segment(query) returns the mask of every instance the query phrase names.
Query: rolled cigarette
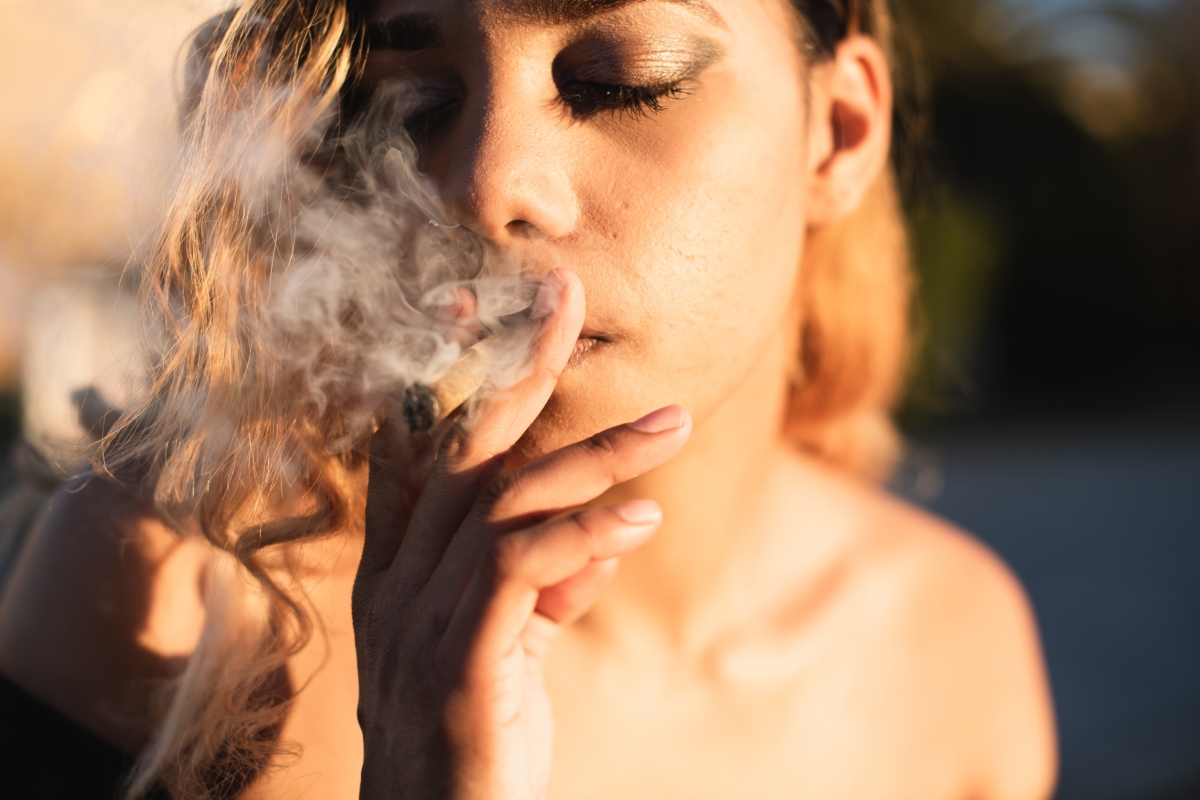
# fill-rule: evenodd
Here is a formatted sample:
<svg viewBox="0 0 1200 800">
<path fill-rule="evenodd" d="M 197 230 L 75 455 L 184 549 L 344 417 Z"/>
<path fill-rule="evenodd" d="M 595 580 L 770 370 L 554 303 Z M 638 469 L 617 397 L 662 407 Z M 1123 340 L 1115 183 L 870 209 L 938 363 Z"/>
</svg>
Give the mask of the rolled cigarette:
<svg viewBox="0 0 1200 800">
<path fill-rule="evenodd" d="M 450 415 L 477 391 L 487 378 L 490 361 L 490 350 L 496 346 L 496 336 L 484 339 L 465 351 L 442 378 L 433 384 L 414 383 L 405 389 L 402 416 L 412 432 L 426 432 Z"/>
</svg>

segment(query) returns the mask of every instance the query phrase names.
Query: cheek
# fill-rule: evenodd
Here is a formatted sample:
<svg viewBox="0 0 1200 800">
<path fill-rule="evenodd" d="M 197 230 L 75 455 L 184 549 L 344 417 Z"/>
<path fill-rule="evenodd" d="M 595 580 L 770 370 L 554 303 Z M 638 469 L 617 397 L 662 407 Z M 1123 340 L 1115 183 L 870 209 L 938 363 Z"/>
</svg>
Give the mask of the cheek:
<svg viewBox="0 0 1200 800">
<path fill-rule="evenodd" d="M 804 104 L 799 72 L 791 72 L 787 53 L 772 55 L 760 50 L 738 58 L 731 56 L 706 76 L 700 91 L 637 125 L 636 138 L 593 141 L 586 150 L 598 157 L 578 174 L 589 176 L 578 184 L 585 216 L 602 252 L 586 260 L 596 272 L 584 275 L 590 313 L 611 316 L 629 331 L 631 362 L 622 377 L 630 383 L 638 373 L 645 390 L 675 392 L 666 401 L 683 401 L 700 414 L 727 394 L 787 319 L 804 240 Z"/>
</svg>

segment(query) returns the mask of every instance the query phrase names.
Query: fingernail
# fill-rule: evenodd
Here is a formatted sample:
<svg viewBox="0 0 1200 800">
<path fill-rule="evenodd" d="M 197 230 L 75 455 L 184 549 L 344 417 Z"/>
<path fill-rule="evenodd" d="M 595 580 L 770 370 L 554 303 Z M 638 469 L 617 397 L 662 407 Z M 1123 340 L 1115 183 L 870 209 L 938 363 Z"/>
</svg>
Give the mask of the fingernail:
<svg viewBox="0 0 1200 800">
<path fill-rule="evenodd" d="M 564 283 L 559 276 L 557 270 L 553 270 L 544 276 L 536 294 L 529 317 L 534 320 L 544 318 L 558 308 Z"/>
<path fill-rule="evenodd" d="M 624 502 L 612 507 L 613 511 L 623 520 L 630 525 L 643 526 L 660 523 L 662 519 L 662 510 L 657 502 L 647 499 L 639 499 Z"/>
<path fill-rule="evenodd" d="M 678 405 L 672 405 L 657 410 L 630 424 L 633 429 L 648 433 L 657 433 L 681 427 L 684 423 L 685 415 L 684 409 Z"/>
</svg>

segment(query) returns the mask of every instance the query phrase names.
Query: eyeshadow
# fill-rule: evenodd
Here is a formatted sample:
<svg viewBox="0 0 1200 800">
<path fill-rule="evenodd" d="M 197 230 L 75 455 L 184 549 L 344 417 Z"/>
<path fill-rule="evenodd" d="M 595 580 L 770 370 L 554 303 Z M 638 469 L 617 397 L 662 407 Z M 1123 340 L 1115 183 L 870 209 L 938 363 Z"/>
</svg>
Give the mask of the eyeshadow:
<svg viewBox="0 0 1200 800">
<path fill-rule="evenodd" d="M 586 36 L 563 50 L 555 61 L 556 70 L 570 69 L 573 74 L 583 79 L 617 82 L 631 78 L 641 82 L 665 82 L 687 78 L 699 73 L 719 58 L 723 51 L 714 41 L 705 38 L 673 35 L 661 39 L 636 37 L 629 39 L 619 36 Z"/>
</svg>

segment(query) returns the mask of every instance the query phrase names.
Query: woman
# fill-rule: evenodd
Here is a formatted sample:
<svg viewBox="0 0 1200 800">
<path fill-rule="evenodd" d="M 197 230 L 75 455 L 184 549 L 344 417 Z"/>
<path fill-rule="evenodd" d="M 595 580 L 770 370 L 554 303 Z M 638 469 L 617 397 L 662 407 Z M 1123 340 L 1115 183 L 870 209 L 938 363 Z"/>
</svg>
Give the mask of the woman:
<svg viewBox="0 0 1200 800">
<path fill-rule="evenodd" d="M 454 221 L 540 277 L 524 376 L 426 437 L 389 415 L 373 438 L 331 455 L 327 419 L 260 415 L 197 489 L 188 443 L 208 433 L 146 412 L 153 436 L 113 432 L 108 453 L 134 447 L 119 475 L 150 474 L 144 493 L 86 477 L 60 492 L 27 542 L 0 609 L 0 671 L 17 687 L 139 760 L 130 794 L 163 787 L 178 797 L 648 797 L 1041 798 L 1052 791 L 1054 731 L 1036 633 L 1022 590 L 997 560 L 965 535 L 889 497 L 870 482 L 885 472 L 894 444 L 886 414 L 904 365 L 905 242 L 889 171 L 892 103 L 889 18 L 884 2 L 819 0 L 451 0 L 256 0 L 198 40 L 209 84 L 192 98 L 191 140 L 210 171 L 220 149 L 206 146 L 233 118 L 227 101 L 255 80 L 289 88 L 314 120 L 336 105 L 345 124 L 378 86 L 400 76 L 420 87 L 419 167 L 435 181 Z M 228 403 L 251 405 L 230 375 L 253 354 L 236 329 L 252 302 L 246 225 L 201 190 L 199 167 L 187 174 L 149 277 L 171 337 L 155 374 L 160 400 L 231 386 Z M 293 484 L 263 480 L 248 452 L 279 427 L 303 454 Z"/>
</svg>

